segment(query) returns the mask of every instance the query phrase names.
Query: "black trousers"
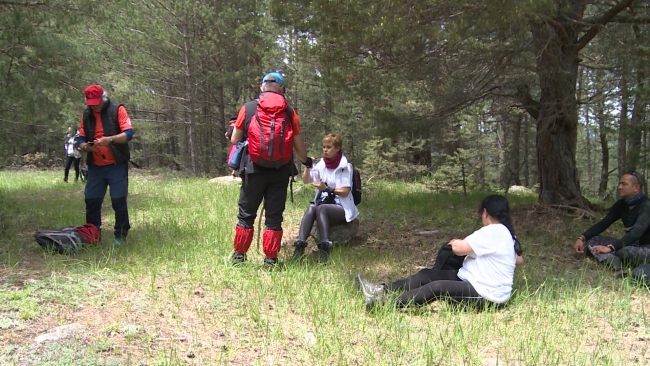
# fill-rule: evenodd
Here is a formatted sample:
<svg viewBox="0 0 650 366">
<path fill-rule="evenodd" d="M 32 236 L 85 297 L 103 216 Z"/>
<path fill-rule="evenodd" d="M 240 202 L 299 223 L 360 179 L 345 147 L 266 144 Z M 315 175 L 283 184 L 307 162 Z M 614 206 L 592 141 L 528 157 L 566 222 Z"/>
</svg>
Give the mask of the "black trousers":
<svg viewBox="0 0 650 366">
<path fill-rule="evenodd" d="M 246 228 L 253 228 L 259 206 L 264 199 L 265 203 L 265 224 L 267 229 L 272 230 L 282 230 L 283 214 L 285 207 L 290 170 L 288 165 L 279 169 L 257 169 L 255 173 L 245 174 L 241 174 L 242 182 L 238 204 L 239 208 L 238 219 L 238 226 Z"/>
<path fill-rule="evenodd" d="M 300 226 L 298 240 L 306 240 L 310 234 L 314 221 L 316 221 L 319 232 L 319 237 L 322 243 L 329 240 L 329 231 L 330 225 L 335 225 L 345 223 L 346 221 L 344 208 L 342 206 L 335 204 L 321 204 L 319 205 L 312 203 L 304 213 Z"/>
<path fill-rule="evenodd" d="M 397 299 L 398 306 L 405 306 L 411 304 L 421 305 L 431 302 L 440 298 L 448 298 L 456 300 L 471 299 L 480 299 L 480 296 L 469 282 L 458 279 L 458 270 L 436 270 L 428 268 L 422 270 L 411 276 L 386 285 L 387 291 L 402 292 Z"/>
<path fill-rule="evenodd" d="M 73 156 L 67 156 L 66 159 L 64 174 L 64 181 L 68 181 L 69 172 L 70 168 L 74 162 L 75 175 L 75 179 L 76 181 L 79 177 L 80 171 L 79 169 L 80 165 L 80 158 L 76 158 Z"/>
</svg>

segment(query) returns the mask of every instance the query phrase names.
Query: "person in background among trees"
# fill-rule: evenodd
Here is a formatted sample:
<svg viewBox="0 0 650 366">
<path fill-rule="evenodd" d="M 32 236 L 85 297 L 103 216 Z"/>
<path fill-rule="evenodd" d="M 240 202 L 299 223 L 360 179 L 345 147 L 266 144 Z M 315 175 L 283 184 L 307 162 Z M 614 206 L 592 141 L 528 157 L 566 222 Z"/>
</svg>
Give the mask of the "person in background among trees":
<svg viewBox="0 0 650 366">
<path fill-rule="evenodd" d="M 80 150 L 87 153 L 88 175 L 85 188 L 86 222 L 93 224 L 101 230 L 101 208 L 108 187 L 110 187 L 110 197 L 115 214 L 114 237 L 113 246 L 117 247 L 125 244 L 130 225 L 127 205 L 128 185 L 128 163 L 130 159 L 130 153 L 128 143 L 133 137 L 133 131 L 130 119 L 124 106 L 111 101 L 105 91 L 98 85 L 90 85 L 84 91 L 87 107 L 82 115 L 79 133 Z"/>
<path fill-rule="evenodd" d="M 491 195 L 482 200 L 478 212 L 484 226 L 464 239 L 452 239 L 449 243 L 454 254 L 466 257 L 461 268 L 457 270 L 442 270 L 426 268 L 411 276 L 388 284 L 371 284 L 358 273 L 356 280 L 365 297 L 367 310 L 379 303 L 394 301 L 399 308 L 409 305 L 422 305 L 441 298 L 482 302 L 486 301 L 497 304 L 503 304 L 510 298 L 514 281 L 515 266 L 523 263 L 522 251 L 515 234 L 510 215 L 509 203 L 505 197 L 500 195 Z"/>
<path fill-rule="evenodd" d="M 229 125 L 225 134 L 226 139 L 229 141 L 231 140 L 237 118 L 237 116 L 231 116 L 229 121 Z M 230 147 L 226 165 L 231 161 L 233 155 L 237 148 L 237 145 L 230 144 Z M 237 173 L 236 169 L 229 168 L 231 171 L 231 175 L 236 178 Z"/>
<path fill-rule="evenodd" d="M 318 245 L 321 263 L 328 262 L 333 243 L 329 239 L 329 226 L 353 221 L 359 214 L 351 193 L 353 171 L 342 151 L 342 137 L 338 134 L 328 134 L 322 139 L 323 157 L 312 169 L 306 168 L 303 174 L 303 184 L 312 183 L 317 190 L 314 202 L 310 204 L 303 216 L 300 226 L 298 238 L 293 243 L 295 250 L 293 258 L 298 260 L 303 256 L 314 221 L 316 221 L 319 232 L 320 243 Z"/>
<path fill-rule="evenodd" d="M 295 168 L 293 161 L 289 161 L 278 169 L 261 167 L 253 162 L 248 154 L 244 154 L 240 167 L 239 174 L 242 179 L 238 204 L 239 210 L 234 240 L 234 252 L 231 259 L 236 264 L 246 261 L 246 254 L 252 242 L 254 234 L 254 224 L 259 206 L 264 199 L 265 209 L 265 227 L 262 244 L 265 255 L 264 264 L 271 267 L 278 263 L 277 258 L 281 247 L 283 214 L 285 207 L 289 179 Z M 288 112 L 288 105 L 284 97 L 285 85 L 283 77 L 277 71 L 264 75 L 260 88 L 261 92 L 259 99 L 246 103 L 239 111 L 231 140 L 233 145 L 248 138 L 247 118 L 255 118 L 246 114 L 247 106 L 256 110 L 255 114 L 261 110 L 268 114 L 283 111 L 291 115 L 293 147 L 299 159 L 305 167 L 312 168 L 313 160 L 307 156 L 305 145 L 301 135 L 299 119 L 297 113 L 292 109 Z M 249 139 L 249 150 L 251 145 Z"/>
<path fill-rule="evenodd" d="M 588 229 L 576 239 L 574 246 L 574 252 L 596 258 L 600 262 L 616 270 L 623 269 L 624 264 L 633 267 L 650 262 L 650 200 L 643 192 L 643 183 L 639 174 L 635 171 L 628 171 L 621 176 L 618 186 L 618 194 L 620 198 L 610 209 L 607 215 L 600 221 Z M 625 228 L 626 234 L 620 239 L 610 237 L 598 236 L 620 218 Z"/>
<path fill-rule="evenodd" d="M 78 141 L 79 133 L 76 129 L 73 135 L 69 133 L 64 146 L 66 153 L 66 159 L 64 173 L 64 182 L 68 183 L 69 172 L 70 168 L 74 163 L 75 175 L 75 182 L 77 182 L 79 177 L 80 171 L 79 169 L 80 165 L 81 153 L 78 147 Z"/>
</svg>

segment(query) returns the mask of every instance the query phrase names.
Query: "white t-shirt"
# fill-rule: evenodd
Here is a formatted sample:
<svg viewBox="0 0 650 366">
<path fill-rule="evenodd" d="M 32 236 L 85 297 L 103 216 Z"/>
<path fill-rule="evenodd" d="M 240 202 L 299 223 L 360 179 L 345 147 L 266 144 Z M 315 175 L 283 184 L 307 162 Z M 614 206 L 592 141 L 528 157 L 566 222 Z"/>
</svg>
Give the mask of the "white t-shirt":
<svg viewBox="0 0 650 366">
<path fill-rule="evenodd" d="M 513 284 L 516 259 L 516 254 L 514 250 L 514 243 L 511 233 L 503 224 L 492 224 L 483 227 L 465 238 L 475 253 L 466 256 L 462 267 L 458 273 L 458 277 L 463 280 L 469 281 L 481 297 L 496 303 L 504 303 L 510 298 Z"/>
<path fill-rule="evenodd" d="M 321 181 L 325 182 L 327 186 L 333 188 L 352 187 L 352 166 L 348 163 L 347 158 L 343 156 L 339 165 L 336 169 L 327 169 L 324 160 L 319 161 L 314 167 L 312 171 L 315 170 L 319 171 Z M 351 222 L 360 214 L 357 208 L 354 204 L 352 193 L 345 197 L 337 196 L 335 198 L 335 203 L 340 205 L 344 208 L 346 220 L 347 222 Z M 320 198 L 317 191 L 315 198 L 314 198 L 316 202 Z"/>
</svg>

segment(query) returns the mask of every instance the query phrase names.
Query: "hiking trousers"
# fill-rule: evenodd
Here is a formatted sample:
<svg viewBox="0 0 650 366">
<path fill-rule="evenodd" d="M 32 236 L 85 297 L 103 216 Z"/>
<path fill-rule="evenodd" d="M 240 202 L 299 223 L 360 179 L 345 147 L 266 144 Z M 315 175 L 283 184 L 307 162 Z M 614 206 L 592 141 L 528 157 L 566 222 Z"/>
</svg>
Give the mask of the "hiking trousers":
<svg viewBox="0 0 650 366">
<path fill-rule="evenodd" d="M 461 280 L 457 275 L 458 270 L 439 270 L 426 268 L 409 277 L 384 285 L 388 291 L 397 291 L 402 292 L 397 298 L 397 302 L 398 306 L 406 306 L 410 304 L 420 305 L 428 303 L 441 298 L 449 298 L 455 300 L 474 299 L 478 300 L 482 299 L 470 282 Z"/>
<path fill-rule="evenodd" d="M 130 228 L 128 209 L 127 205 L 128 185 L 128 163 L 121 163 L 102 166 L 97 166 L 93 165 L 88 168 L 88 176 L 85 188 L 86 214 L 86 222 L 94 224 L 97 228 L 101 228 L 101 210 L 106 191 L 110 186 L 110 196 L 115 216 L 114 234 L 116 238 L 122 238 L 126 237 Z"/>
<path fill-rule="evenodd" d="M 64 181 L 67 182 L 68 180 L 69 175 L 69 171 L 72 165 L 74 164 L 75 174 L 75 180 L 78 180 L 80 172 L 79 168 L 80 166 L 80 158 L 77 158 L 73 156 L 67 156 L 66 159 L 64 174 Z"/>
<path fill-rule="evenodd" d="M 246 173 L 241 175 L 242 181 L 238 203 L 239 211 L 237 216 L 238 220 L 238 226 L 245 228 L 250 228 L 254 227 L 254 223 L 260 203 L 264 200 L 265 218 L 265 225 L 268 230 L 282 230 L 283 214 L 287 197 L 287 189 L 289 182 L 289 175 L 290 171 L 288 165 L 278 169 L 258 169 L 253 173 Z"/>
</svg>

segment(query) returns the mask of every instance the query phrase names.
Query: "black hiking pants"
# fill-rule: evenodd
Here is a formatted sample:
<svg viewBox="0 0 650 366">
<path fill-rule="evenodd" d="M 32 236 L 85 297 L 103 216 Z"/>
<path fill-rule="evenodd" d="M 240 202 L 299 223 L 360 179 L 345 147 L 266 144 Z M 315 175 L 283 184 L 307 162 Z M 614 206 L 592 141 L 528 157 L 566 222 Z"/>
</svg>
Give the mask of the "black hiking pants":
<svg viewBox="0 0 650 366">
<path fill-rule="evenodd" d="M 265 224 L 267 229 L 277 231 L 282 230 L 283 214 L 287 196 L 287 188 L 289 184 L 290 172 L 290 166 L 288 164 L 278 169 L 270 169 L 256 168 L 255 173 L 247 173 L 241 174 L 242 182 L 238 204 L 239 208 L 238 219 L 238 226 L 246 228 L 252 228 L 257 215 L 257 211 L 263 199 L 264 200 L 265 218 Z"/>
<path fill-rule="evenodd" d="M 79 179 L 80 169 L 79 171 L 80 165 L 80 158 L 77 158 L 73 156 L 67 156 L 66 159 L 64 174 L 64 181 L 67 182 L 68 180 L 69 175 L 69 171 L 72 165 L 74 164 L 75 174 L 75 180 Z"/>
<path fill-rule="evenodd" d="M 482 301 L 482 299 L 471 284 L 458 278 L 458 270 L 439 270 L 426 268 L 409 277 L 385 285 L 386 289 L 393 292 L 403 292 L 396 298 L 398 306 L 404 307 L 410 304 L 421 305 L 428 303 L 441 298 L 447 298 L 455 300 L 471 300 L 473 299 Z"/>
</svg>

